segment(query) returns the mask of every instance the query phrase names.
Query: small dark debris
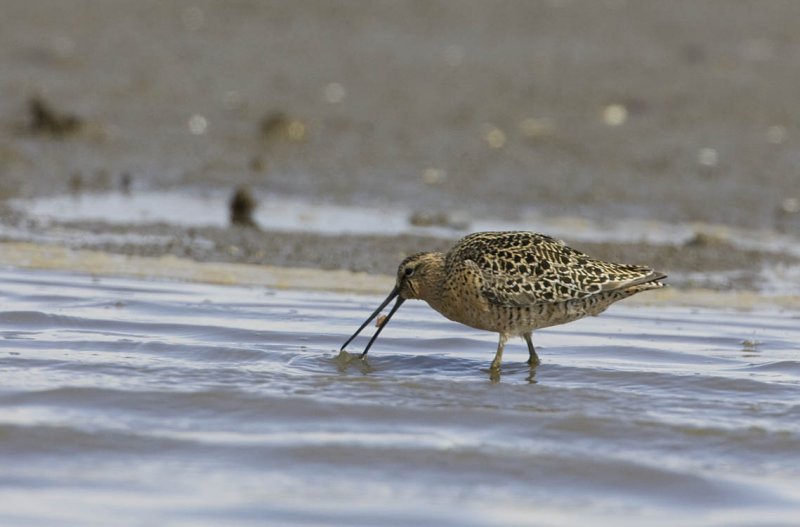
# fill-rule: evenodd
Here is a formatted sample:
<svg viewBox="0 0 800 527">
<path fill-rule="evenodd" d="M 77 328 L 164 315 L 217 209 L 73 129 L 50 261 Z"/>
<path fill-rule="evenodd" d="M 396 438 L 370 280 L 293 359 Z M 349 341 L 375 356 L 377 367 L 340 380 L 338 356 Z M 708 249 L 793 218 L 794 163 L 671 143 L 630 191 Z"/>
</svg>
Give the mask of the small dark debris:
<svg viewBox="0 0 800 527">
<path fill-rule="evenodd" d="M 75 115 L 58 111 L 49 103 L 40 96 L 36 95 L 28 99 L 28 119 L 29 117 L 28 129 L 30 133 L 41 135 L 47 135 L 58 139 L 77 133 L 85 125 L 84 120 Z"/>
<path fill-rule="evenodd" d="M 444 212 L 418 211 L 414 211 L 409 218 L 409 223 L 414 226 L 421 227 L 445 227 L 455 229 L 464 229 L 468 227 L 468 222 L 454 218 L 450 215 Z"/>
<path fill-rule="evenodd" d="M 701 248 L 730 246 L 729 241 L 719 236 L 703 232 L 696 232 L 695 235 L 684 243 L 684 247 Z"/>
<path fill-rule="evenodd" d="M 125 194 L 130 194 L 132 185 L 133 179 L 132 175 L 128 172 L 124 172 L 121 176 L 120 181 L 120 190 Z"/>
<path fill-rule="evenodd" d="M 261 120 L 259 127 L 260 133 L 263 138 L 268 139 L 275 137 L 283 133 L 289 123 L 289 118 L 283 112 L 277 111 L 267 113 Z"/>
<path fill-rule="evenodd" d="M 244 187 L 238 187 L 232 196 L 229 203 L 230 219 L 231 224 L 235 226 L 239 226 L 259 228 L 253 217 L 253 213 L 258 204 L 257 201 L 248 188 Z"/>
<path fill-rule="evenodd" d="M 296 142 L 300 142 L 305 140 L 307 136 L 307 126 L 301 119 L 288 115 L 281 111 L 273 111 L 265 114 L 261 119 L 259 123 L 259 132 L 262 139 L 266 142 L 279 141 Z"/>
</svg>

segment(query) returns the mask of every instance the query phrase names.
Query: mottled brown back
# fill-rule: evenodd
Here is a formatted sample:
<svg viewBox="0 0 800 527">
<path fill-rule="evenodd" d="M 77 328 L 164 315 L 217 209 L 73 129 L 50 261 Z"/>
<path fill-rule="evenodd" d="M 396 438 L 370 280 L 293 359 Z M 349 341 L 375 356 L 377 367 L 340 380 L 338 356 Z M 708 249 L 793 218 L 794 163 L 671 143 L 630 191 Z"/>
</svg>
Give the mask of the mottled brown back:
<svg viewBox="0 0 800 527">
<path fill-rule="evenodd" d="M 445 269 L 455 269 L 461 267 L 458 262 L 474 261 L 483 276 L 482 293 L 491 304 L 513 307 L 522 307 L 545 303 L 555 303 L 584 298 L 597 293 L 622 289 L 661 279 L 664 275 L 644 266 L 611 263 L 596 259 L 565 245 L 560 241 L 545 235 L 522 231 L 484 232 L 467 235 L 446 254 Z"/>
</svg>

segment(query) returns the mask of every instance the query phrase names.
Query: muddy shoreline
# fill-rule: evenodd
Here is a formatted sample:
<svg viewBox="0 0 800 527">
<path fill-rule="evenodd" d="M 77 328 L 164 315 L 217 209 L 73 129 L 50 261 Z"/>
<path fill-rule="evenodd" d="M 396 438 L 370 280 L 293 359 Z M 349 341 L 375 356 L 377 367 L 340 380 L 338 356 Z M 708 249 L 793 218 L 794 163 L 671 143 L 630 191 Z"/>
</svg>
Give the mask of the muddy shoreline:
<svg viewBox="0 0 800 527">
<path fill-rule="evenodd" d="M 186 227 L 164 224 L 140 225 L 112 225 L 102 222 L 41 222 L 6 209 L 6 225 L 15 226 L 23 236 L 0 235 L 0 241 L 42 240 L 49 236 L 45 242 L 77 249 L 99 250 L 114 254 L 155 257 L 169 255 L 201 262 L 224 262 L 353 271 L 393 276 L 399 262 L 408 255 L 422 251 L 446 251 L 459 237 L 426 236 L 413 234 L 395 235 L 330 235 L 308 232 L 291 232 L 235 226 L 226 228 L 214 227 Z M 800 264 L 800 259 L 787 254 L 749 250 L 735 247 L 723 239 L 700 236 L 680 244 L 656 244 L 641 242 L 593 242 L 564 240 L 568 244 L 593 256 L 612 261 L 642 263 L 670 274 L 670 284 L 682 288 L 701 288 L 717 290 L 760 290 L 760 273 L 767 266 L 785 265 L 795 266 Z M 126 242 L 125 237 L 135 237 L 136 241 Z"/>
</svg>

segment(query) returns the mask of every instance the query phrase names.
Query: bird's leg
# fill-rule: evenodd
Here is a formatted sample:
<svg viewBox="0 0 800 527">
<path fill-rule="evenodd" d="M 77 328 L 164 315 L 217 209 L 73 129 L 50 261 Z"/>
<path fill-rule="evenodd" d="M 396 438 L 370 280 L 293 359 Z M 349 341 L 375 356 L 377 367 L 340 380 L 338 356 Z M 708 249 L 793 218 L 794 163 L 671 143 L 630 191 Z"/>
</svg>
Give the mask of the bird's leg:
<svg viewBox="0 0 800 527">
<path fill-rule="evenodd" d="M 491 370 L 499 370 L 500 366 L 504 349 L 504 346 L 508 339 L 508 335 L 504 333 L 500 333 L 498 346 L 495 357 L 491 364 Z"/>
<path fill-rule="evenodd" d="M 529 355 L 529 360 L 526 362 L 531 366 L 538 366 L 541 362 L 536 352 L 532 342 L 532 332 L 528 332 L 523 334 L 525 340 L 528 347 Z"/>
</svg>

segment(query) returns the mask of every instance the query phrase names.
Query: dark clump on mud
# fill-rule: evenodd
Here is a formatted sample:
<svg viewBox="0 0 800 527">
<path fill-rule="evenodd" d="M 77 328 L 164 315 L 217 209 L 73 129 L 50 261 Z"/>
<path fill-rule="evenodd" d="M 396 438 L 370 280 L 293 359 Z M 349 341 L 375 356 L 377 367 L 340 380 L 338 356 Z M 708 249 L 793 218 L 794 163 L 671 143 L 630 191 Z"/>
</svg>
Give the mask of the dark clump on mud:
<svg viewBox="0 0 800 527">
<path fill-rule="evenodd" d="M 265 114 L 259 121 L 259 134 L 262 139 L 268 142 L 273 140 L 302 141 L 306 138 L 306 134 L 307 128 L 305 123 L 300 119 L 292 117 L 281 111 L 273 111 Z"/>
<path fill-rule="evenodd" d="M 84 120 L 76 115 L 59 110 L 41 96 L 36 95 L 29 98 L 27 104 L 28 122 L 26 128 L 26 132 L 37 135 L 46 135 L 51 137 L 60 139 L 74 134 L 80 131 L 84 125 Z"/>
<path fill-rule="evenodd" d="M 258 205 L 257 201 L 250 190 L 246 187 L 240 187 L 235 190 L 229 202 L 229 215 L 231 224 L 235 226 L 241 226 L 246 227 L 259 228 L 253 216 L 253 214 Z"/>
<path fill-rule="evenodd" d="M 469 224 L 466 219 L 455 217 L 450 213 L 439 211 L 420 210 L 412 213 L 409 219 L 409 224 L 418 227 L 443 227 L 457 229 L 463 229 L 467 228 Z"/>
<path fill-rule="evenodd" d="M 276 111 L 265 114 L 259 122 L 259 131 L 261 136 L 265 139 L 269 139 L 279 135 L 283 132 L 288 125 L 289 121 L 288 117 L 282 112 Z"/>
</svg>

